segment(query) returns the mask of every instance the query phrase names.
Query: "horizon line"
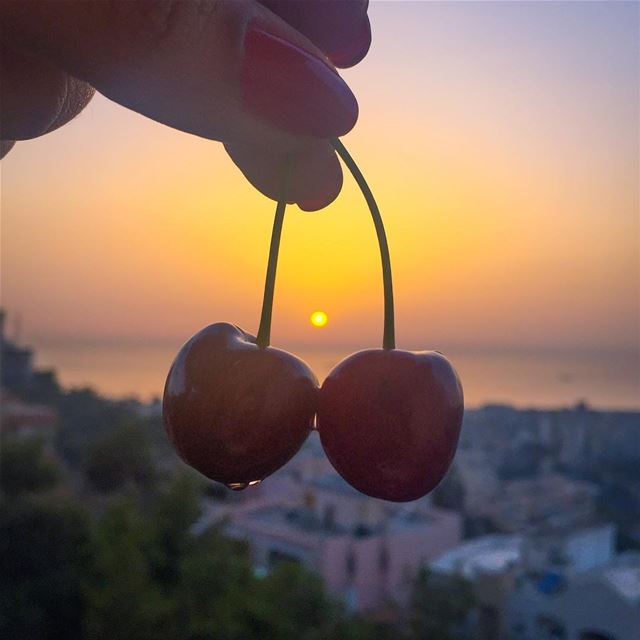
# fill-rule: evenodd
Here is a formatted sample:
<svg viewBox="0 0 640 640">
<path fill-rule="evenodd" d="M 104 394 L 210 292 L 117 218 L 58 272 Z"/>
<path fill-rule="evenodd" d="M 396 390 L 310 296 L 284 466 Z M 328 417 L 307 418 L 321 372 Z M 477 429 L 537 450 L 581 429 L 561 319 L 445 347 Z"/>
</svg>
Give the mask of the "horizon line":
<svg viewBox="0 0 640 640">
<path fill-rule="evenodd" d="M 488 343 L 449 342 L 443 341 L 434 344 L 432 349 L 428 349 L 423 345 L 417 345 L 408 340 L 405 346 L 399 348 L 420 351 L 439 350 L 443 348 L 455 351 L 486 352 L 560 352 L 585 353 L 633 353 L 640 358 L 640 342 L 633 345 L 618 345 L 531 343 L 508 343 L 504 344 Z M 87 346 L 91 345 L 102 346 L 171 346 L 184 344 L 189 338 L 166 335 L 153 337 L 138 335 L 85 335 L 52 334 L 48 335 L 33 335 L 26 339 L 22 338 L 16 340 L 11 336 L 6 337 L 24 347 L 33 347 L 60 346 L 73 344 Z M 288 340 L 284 346 L 303 349 L 309 351 L 356 350 L 382 348 L 378 343 L 364 345 L 357 341 L 336 341 L 325 343 L 318 343 L 295 340 Z M 278 344 L 270 344 L 274 347 L 283 348 Z"/>
</svg>

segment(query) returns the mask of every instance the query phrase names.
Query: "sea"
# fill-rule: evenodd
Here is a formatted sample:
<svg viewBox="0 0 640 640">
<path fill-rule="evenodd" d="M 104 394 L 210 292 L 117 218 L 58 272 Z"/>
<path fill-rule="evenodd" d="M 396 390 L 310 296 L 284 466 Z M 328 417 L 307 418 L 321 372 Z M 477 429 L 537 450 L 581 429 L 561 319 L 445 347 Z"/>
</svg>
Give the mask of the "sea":
<svg viewBox="0 0 640 640">
<path fill-rule="evenodd" d="M 553 408 L 568 407 L 583 402 L 594 408 L 640 410 L 640 350 L 577 351 L 561 350 L 452 348 L 443 351 L 454 365 L 462 381 L 467 407 L 477 407 L 489 404 L 506 404 L 521 408 Z M 103 395 L 116 398 L 133 397 L 145 402 L 161 396 L 167 372 L 180 345 L 175 343 L 97 342 L 64 340 L 34 345 L 37 367 L 55 369 L 62 385 L 68 388 L 90 387 Z M 326 349 L 289 348 L 308 363 L 322 382 L 333 366 L 352 352 L 347 348 Z"/>
</svg>

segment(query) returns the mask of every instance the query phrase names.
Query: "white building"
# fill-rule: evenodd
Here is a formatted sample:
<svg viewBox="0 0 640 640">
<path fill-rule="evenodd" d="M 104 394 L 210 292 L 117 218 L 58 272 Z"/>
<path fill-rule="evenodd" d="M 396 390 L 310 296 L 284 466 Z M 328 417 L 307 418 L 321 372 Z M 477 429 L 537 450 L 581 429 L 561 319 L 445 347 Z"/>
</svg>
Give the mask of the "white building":
<svg viewBox="0 0 640 640">
<path fill-rule="evenodd" d="M 638 640 L 640 636 L 640 553 L 621 554 L 605 565 L 567 577 L 559 574 L 551 573 L 532 579 L 523 579 L 509 599 L 507 607 L 507 626 L 510 638 L 517 640 Z"/>
<path fill-rule="evenodd" d="M 474 640 L 640 640 L 640 554 L 614 557 L 615 526 L 606 524 L 584 529 L 566 530 L 540 535 L 489 535 L 469 541 L 435 559 L 430 566 L 436 572 L 461 575 L 472 582 L 477 603 L 473 624 Z"/>
</svg>

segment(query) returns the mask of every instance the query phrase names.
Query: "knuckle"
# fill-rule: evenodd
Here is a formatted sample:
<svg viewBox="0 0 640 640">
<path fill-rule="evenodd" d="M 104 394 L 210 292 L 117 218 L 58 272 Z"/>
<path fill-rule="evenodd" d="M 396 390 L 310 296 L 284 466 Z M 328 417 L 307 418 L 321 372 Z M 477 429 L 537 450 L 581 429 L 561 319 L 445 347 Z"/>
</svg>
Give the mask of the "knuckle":
<svg viewBox="0 0 640 640">
<path fill-rule="evenodd" d="M 165 42 L 195 34 L 211 21 L 227 2 L 223 0 L 109 0 L 109 15 L 114 22 L 124 28 L 117 31 L 128 33 L 139 42 L 140 46 L 147 48 L 161 47 Z"/>
</svg>

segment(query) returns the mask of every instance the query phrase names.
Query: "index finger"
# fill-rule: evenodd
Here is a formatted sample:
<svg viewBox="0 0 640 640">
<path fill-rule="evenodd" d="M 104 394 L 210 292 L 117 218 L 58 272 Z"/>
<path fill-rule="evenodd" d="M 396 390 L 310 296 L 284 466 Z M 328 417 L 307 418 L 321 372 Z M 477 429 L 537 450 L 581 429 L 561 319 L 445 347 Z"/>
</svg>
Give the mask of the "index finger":
<svg viewBox="0 0 640 640">
<path fill-rule="evenodd" d="M 336 67 L 345 68 L 353 66 L 362 60 L 367 53 L 371 44 L 371 33 L 370 24 L 367 14 L 368 0 L 258 0 L 264 5 L 305 36 L 327 55 Z"/>
</svg>

